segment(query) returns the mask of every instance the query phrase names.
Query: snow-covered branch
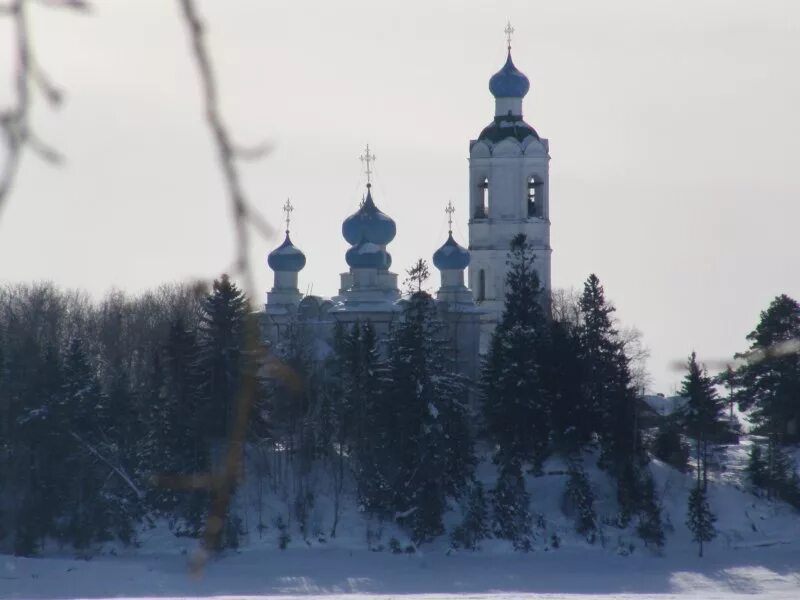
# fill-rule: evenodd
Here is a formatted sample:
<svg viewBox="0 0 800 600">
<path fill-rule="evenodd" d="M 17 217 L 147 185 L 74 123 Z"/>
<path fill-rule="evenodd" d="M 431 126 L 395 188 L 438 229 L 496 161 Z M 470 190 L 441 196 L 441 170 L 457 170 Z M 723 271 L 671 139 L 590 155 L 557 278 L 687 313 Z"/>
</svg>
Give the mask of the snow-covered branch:
<svg viewBox="0 0 800 600">
<path fill-rule="evenodd" d="M 112 463 L 90 444 L 74 432 L 70 432 L 71 436 L 85 447 L 89 452 L 100 460 L 109 467 L 129 486 L 139 499 L 143 499 L 145 496 L 144 492 L 135 484 L 130 476 L 122 469 Z"/>
</svg>

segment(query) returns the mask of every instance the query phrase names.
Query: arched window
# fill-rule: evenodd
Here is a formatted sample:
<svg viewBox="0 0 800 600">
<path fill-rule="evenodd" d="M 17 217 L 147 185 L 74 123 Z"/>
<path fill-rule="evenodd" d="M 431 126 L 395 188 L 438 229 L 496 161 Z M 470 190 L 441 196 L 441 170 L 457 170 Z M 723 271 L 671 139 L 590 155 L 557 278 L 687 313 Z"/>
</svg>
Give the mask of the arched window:
<svg viewBox="0 0 800 600">
<path fill-rule="evenodd" d="M 541 182 L 536 180 L 535 176 L 529 176 L 527 184 L 528 193 L 527 200 L 527 213 L 528 217 L 542 217 L 542 202 L 538 197 L 537 190 L 542 184 Z"/>
<path fill-rule="evenodd" d="M 478 273 L 477 290 L 477 301 L 481 301 L 485 300 L 486 294 L 486 281 L 485 272 L 482 268 Z"/>
<path fill-rule="evenodd" d="M 489 212 L 489 201 L 488 197 L 489 191 L 489 184 L 488 177 L 484 177 L 482 181 L 478 185 L 479 190 L 478 199 L 478 203 L 475 209 L 475 213 L 474 218 L 479 219 L 483 219 L 488 218 Z"/>
</svg>

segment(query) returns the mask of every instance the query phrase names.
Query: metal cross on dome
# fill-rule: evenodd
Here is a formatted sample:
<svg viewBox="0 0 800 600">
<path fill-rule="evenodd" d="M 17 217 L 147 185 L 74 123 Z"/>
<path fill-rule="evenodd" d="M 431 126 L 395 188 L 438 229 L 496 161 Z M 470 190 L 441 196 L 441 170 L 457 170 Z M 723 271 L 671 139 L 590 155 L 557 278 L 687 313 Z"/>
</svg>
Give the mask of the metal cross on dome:
<svg viewBox="0 0 800 600">
<path fill-rule="evenodd" d="M 293 212 L 294 208 L 289 198 L 288 197 L 283 209 L 284 213 L 285 211 L 286 232 L 288 235 L 291 217 L 291 212 Z"/>
<path fill-rule="evenodd" d="M 375 155 L 370 153 L 370 148 L 367 142 L 364 153 L 359 158 L 361 162 L 365 164 L 365 173 L 367 177 L 367 184 L 369 188 L 371 185 L 371 179 L 372 171 L 370 167 L 371 163 L 375 161 L 376 159 Z"/>
<path fill-rule="evenodd" d="M 515 30 L 511 24 L 509 19 L 507 25 L 504 31 L 506 33 L 507 45 L 509 51 L 510 53 L 511 48 L 511 44 L 512 34 L 513 34 Z"/>
<path fill-rule="evenodd" d="M 445 210 L 448 216 L 448 223 L 449 233 L 452 234 L 452 230 L 453 214 L 456 211 L 451 201 L 449 201 Z"/>
</svg>

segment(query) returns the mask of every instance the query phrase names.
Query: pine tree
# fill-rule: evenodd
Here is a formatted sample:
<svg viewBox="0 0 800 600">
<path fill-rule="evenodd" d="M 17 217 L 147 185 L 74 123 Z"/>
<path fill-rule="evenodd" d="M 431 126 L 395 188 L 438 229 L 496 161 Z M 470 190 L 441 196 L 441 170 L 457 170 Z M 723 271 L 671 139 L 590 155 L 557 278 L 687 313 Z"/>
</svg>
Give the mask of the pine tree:
<svg viewBox="0 0 800 600">
<path fill-rule="evenodd" d="M 690 494 L 688 503 L 687 526 L 692 534 L 692 540 L 698 543 L 698 556 L 702 558 L 703 552 L 704 544 L 713 540 L 716 535 L 716 531 L 714 525 L 716 518 L 711 511 L 707 498 L 707 493 L 703 485 L 697 484 Z"/>
<path fill-rule="evenodd" d="M 454 548 L 462 548 L 470 550 L 478 550 L 481 541 L 491 536 L 487 501 L 483 486 L 480 482 L 476 481 L 472 486 L 469 493 L 467 509 L 462 522 L 453 532 L 451 538 Z"/>
<path fill-rule="evenodd" d="M 800 404 L 797 400 L 800 395 L 800 353 L 786 350 L 788 344 L 794 344 L 800 337 L 800 304 L 785 294 L 775 298 L 766 310 L 762 312 L 757 326 L 746 338 L 752 343 L 748 352 L 736 356 L 746 361 L 736 372 L 735 377 L 740 387 L 739 396 L 741 410 L 754 409 L 750 417 L 757 426 L 757 430 L 771 436 L 775 436 L 778 444 L 800 441 Z"/>
<path fill-rule="evenodd" d="M 717 396 L 713 381 L 697 361 L 696 354 L 692 351 L 687 364 L 687 374 L 684 379 L 680 393 L 687 401 L 681 412 L 681 418 L 686 431 L 696 442 L 697 480 L 703 482 L 704 490 L 707 485 L 707 466 L 708 442 L 720 431 L 724 410 L 724 406 Z"/>
<path fill-rule="evenodd" d="M 495 537 L 511 541 L 515 549 L 525 551 L 531 550 L 532 534 L 531 527 L 532 519 L 530 511 L 530 498 L 525 486 L 520 464 L 514 460 L 507 460 L 500 465 L 498 479 L 494 488 L 491 492 L 492 516 L 492 529 Z"/>
<path fill-rule="evenodd" d="M 542 292 L 534 266 L 533 248 L 522 233 L 512 240 L 508 261 L 507 290 L 503 315 L 492 337 L 489 352 L 483 368 L 481 387 L 483 402 L 483 414 L 488 436 L 498 446 L 496 461 L 503 463 L 510 461 L 531 462 L 535 470 L 540 470 L 549 448 L 550 419 L 548 412 L 550 403 L 543 388 L 540 352 L 546 332 L 546 321 L 542 308 Z"/>
</svg>

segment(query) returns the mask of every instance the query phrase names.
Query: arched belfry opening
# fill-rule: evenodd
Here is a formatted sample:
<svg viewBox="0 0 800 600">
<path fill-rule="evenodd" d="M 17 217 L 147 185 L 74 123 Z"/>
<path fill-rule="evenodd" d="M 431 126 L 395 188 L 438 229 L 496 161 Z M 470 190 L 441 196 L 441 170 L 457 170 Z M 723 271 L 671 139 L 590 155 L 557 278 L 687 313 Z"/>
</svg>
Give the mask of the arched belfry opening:
<svg viewBox="0 0 800 600">
<path fill-rule="evenodd" d="M 475 209 L 474 219 L 486 219 L 489 215 L 489 182 L 488 177 L 484 177 L 478 184 L 478 202 Z"/>
<path fill-rule="evenodd" d="M 543 215 L 543 201 L 540 190 L 541 190 L 542 182 L 537 179 L 535 175 L 528 176 L 527 185 L 527 216 L 541 218 Z"/>
</svg>

